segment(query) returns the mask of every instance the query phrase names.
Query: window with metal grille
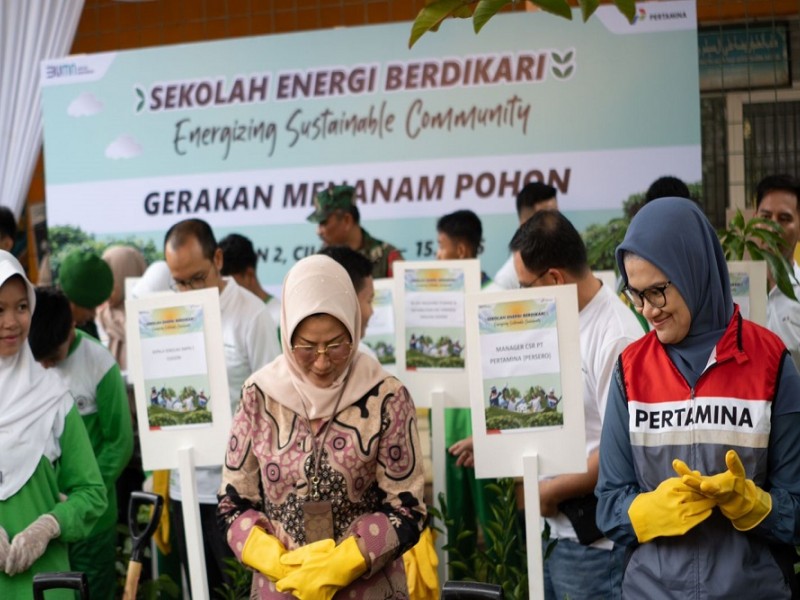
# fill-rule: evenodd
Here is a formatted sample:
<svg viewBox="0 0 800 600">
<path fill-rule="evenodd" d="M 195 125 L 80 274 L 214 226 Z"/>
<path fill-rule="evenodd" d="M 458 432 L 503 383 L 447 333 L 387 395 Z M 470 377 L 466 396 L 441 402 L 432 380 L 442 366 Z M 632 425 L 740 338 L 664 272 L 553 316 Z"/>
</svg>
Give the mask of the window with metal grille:
<svg viewBox="0 0 800 600">
<path fill-rule="evenodd" d="M 707 96 L 701 98 L 702 182 L 702 196 L 701 203 L 705 212 L 709 219 L 716 228 L 723 228 L 726 223 L 726 210 L 728 203 L 728 171 L 726 105 L 725 98 L 721 96 Z"/>
<path fill-rule="evenodd" d="M 743 104 L 743 131 L 745 170 L 745 184 L 748 206 L 753 206 L 755 189 L 759 181 L 767 175 L 784 173 L 794 175 L 800 174 L 800 101 L 785 101 L 779 102 Z"/>
</svg>

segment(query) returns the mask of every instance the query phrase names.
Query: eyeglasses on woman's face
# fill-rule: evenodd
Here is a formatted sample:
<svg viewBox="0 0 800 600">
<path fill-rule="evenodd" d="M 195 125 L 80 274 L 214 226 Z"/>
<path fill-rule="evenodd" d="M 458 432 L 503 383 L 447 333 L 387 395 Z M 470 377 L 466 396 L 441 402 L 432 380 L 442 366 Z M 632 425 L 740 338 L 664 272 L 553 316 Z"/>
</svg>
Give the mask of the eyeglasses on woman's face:
<svg viewBox="0 0 800 600">
<path fill-rule="evenodd" d="M 333 363 L 339 363 L 345 361 L 349 357 L 353 344 L 349 341 L 344 341 L 326 344 L 321 347 L 310 345 L 296 344 L 291 347 L 293 354 L 298 361 L 304 364 L 314 363 L 319 355 L 327 355 L 328 359 Z"/>
<path fill-rule="evenodd" d="M 651 307 L 660 309 L 666 305 L 667 301 L 665 291 L 673 283 L 668 280 L 665 284 L 652 286 L 640 291 L 629 286 L 624 287 L 624 292 L 633 305 L 637 308 L 643 308 L 645 299 Z"/>
</svg>

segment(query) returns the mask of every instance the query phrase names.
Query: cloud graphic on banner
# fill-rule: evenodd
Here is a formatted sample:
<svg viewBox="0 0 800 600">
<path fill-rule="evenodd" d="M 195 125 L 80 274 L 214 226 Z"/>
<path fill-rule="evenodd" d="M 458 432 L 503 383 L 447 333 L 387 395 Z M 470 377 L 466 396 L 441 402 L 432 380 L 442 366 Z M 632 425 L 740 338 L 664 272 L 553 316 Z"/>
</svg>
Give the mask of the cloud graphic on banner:
<svg viewBox="0 0 800 600">
<path fill-rule="evenodd" d="M 132 158 L 142 154 L 142 147 L 133 137 L 127 134 L 123 134 L 108 145 L 105 151 L 105 156 L 114 160 Z"/>
<path fill-rule="evenodd" d="M 86 92 L 81 94 L 71 102 L 67 110 L 67 114 L 72 117 L 77 117 L 92 116 L 101 112 L 103 108 L 103 103 L 95 97 L 92 93 Z"/>
</svg>

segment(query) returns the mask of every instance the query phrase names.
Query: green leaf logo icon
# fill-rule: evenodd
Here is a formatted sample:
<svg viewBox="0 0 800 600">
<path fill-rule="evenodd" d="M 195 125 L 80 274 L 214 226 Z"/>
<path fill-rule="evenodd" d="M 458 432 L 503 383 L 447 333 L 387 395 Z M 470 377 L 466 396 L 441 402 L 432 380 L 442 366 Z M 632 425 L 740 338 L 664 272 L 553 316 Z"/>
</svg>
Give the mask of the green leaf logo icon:
<svg viewBox="0 0 800 600">
<path fill-rule="evenodd" d="M 563 55 L 553 50 L 550 54 L 553 64 L 551 67 L 551 71 L 556 78 L 561 79 L 566 79 L 571 76 L 575 69 L 575 55 L 574 50 L 568 50 Z"/>
</svg>

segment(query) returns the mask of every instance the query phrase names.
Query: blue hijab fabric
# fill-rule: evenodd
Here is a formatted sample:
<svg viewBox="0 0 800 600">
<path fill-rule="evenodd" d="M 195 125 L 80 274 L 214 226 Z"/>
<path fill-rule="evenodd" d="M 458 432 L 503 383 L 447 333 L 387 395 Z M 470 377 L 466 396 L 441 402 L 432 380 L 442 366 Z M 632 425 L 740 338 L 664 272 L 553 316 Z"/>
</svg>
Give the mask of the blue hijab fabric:
<svg viewBox="0 0 800 600">
<path fill-rule="evenodd" d="M 680 198 L 661 198 L 646 204 L 633 218 L 623 241 L 616 250 L 616 260 L 626 286 L 628 281 L 624 263 L 624 252 L 630 252 L 650 262 L 664 273 L 686 302 L 691 315 L 690 330 L 680 343 L 665 345 L 669 355 L 690 383 L 694 384 L 706 365 L 712 350 L 724 332 L 733 315 L 733 304 L 726 260 L 715 230 L 699 207 L 692 201 Z"/>
</svg>

